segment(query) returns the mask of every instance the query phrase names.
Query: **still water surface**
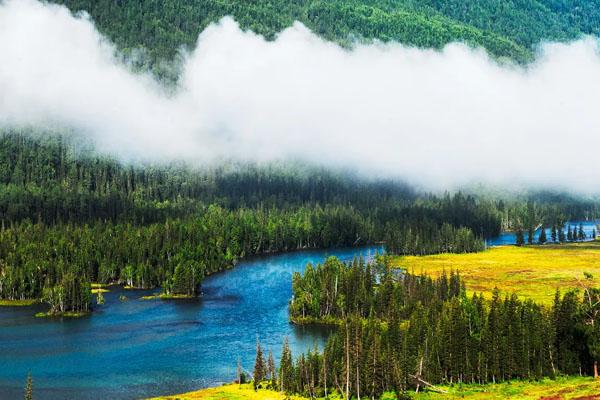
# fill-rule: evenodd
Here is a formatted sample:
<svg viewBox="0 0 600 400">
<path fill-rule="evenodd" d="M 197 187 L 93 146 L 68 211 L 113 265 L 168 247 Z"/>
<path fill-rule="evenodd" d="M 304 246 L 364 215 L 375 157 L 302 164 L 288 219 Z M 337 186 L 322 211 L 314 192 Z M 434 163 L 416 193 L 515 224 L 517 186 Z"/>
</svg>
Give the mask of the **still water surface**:
<svg viewBox="0 0 600 400">
<path fill-rule="evenodd" d="M 600 221 L 591 220 L 589 221 L 571 221 L 566 223 L 564 229 L 566 237 L 567 228 L 570 224 L 571 229 L 577 228 L 578 230 L 581 223 L 588 240 L 592 237 L 594 229 L 598 230 L 597 225 Z M 516 244 L 516 236 L 515 232 L 502 232 L 499 236 L 489 239 L 486 241 L 489 246 L 512 245 Z M 533 238 L 534 242 L 538 242 L 541 231 L 539 227 L 534 233 Z M 551 227 L 547 227 L 545 229 L 548 242 L 551 242 Z M 525 241 L 527 242 L 528 238 L 528 233 L 524 232 Z"/>
<path fill-rule="evenodd" d="M 275 358 L 279 359 L 283 337 L 288 336 L 294 353 L 305 351 L 317 343 L 321 348 L 328 333 L 322 328 L 300 328 L 289 324 L 287 305 L 291 295 L 292 272 L 304 270 L 306 264 L 320 262 L 332 254 L 348 261 L 357 256 L 373 257 L 382 247 L 360 248 L 294 252 L 244 260 L 233 269 L 209 277 L 204 281 L 202 299 L 186 301 L 145 301 L 138 298 L 154 291 L 129 291 L 114 287 L 105 296 L 105 304 L 98 307 L 91 316 L 73 320 L 48 320 L 31 317 L 40 307 L 10 308 L 0 307 L 0 399 L 21 399 L 28 370 L 33 374 L 35 399 L 130 399 L 177 393 L 234 380 L 238 356 L 246 370 L 252 371 L 257 335 L 265 348 L 272 348 Z M 127 296 L 128 301 L 118 300 L 121 294 Z"/>
</svg>

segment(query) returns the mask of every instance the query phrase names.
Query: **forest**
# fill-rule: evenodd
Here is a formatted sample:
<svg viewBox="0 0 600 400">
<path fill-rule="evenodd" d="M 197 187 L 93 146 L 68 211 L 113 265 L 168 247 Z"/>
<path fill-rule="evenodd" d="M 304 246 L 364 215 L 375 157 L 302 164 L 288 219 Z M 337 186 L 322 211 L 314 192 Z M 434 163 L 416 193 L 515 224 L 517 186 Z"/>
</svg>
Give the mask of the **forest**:
<svg viewBox="0 0 600 400">
<path fill-rule="evenodd" d="M 531 227 L 542 221 L 552 222 L 598 215 L 596 202 L 563 203 L 554 199 L 496 201 L 460 192 L 440 195 L 418 192 L 401 182 L 359 178 L 345 172 L 328 171 L 314 167 L 294 167 L 271 164 L 264 165 L 196 167 L 181 164 L 143 165 L 123 162 L 95 152 L 92 144 L 65 134 L 8 130 L 0 138 L 0 300 L 44 299 L 54 313 L 90 311 L 92 307 L 90 283 L 119 284 L 134 288 L 162 288 L 165 295 L 199 296 L 203 277 L 230 267 L 245 256 L 310 248 L 326 248 L 385 243 L 390 254 L 423 254 L 476 252 L 484 248 L 484 239 L 497 235 L 508 226 Z"/>
<path fill-rule="evenodd" d="M 346 398 L 378 398 L 387 392 L 394 392 L 398 396 L 407 391 L 426 387 L 435 391 L 435 384 L 464 383 L 497 383 L 513 379 L 536 380 L 560 375 L 591 374 L 597 377 L 597 363 L 600 357 L 600 334 L 596 321 L 600 312 L 600 290 L 590 284 L 592 277 L 586 273 L 581 291 L 557 292 L 552 306 L 544 306 L 529 300 L 520 300 L 515 295 L 502 297 L 497 290 L 489 300 L 478 294 L 467 296 L 460 275 L 451 271 L 434 278 L 390 269 L 385 256 L 372 263 L 359 259 L 345 264 L 332 256 L 322 264 L 307 267 L 303 275 L 295 274 L 293 281 L 293 297 L 290 302 L 290 318 L 297 323 L 327 323 L 336 326 L 324 349 L 316 349 L 293 357 L 286 341 L 283 349 L 278 376 L 264 367 L 262 352 L 258 352 L 254 372 L 254 382 L 270 379 L 269 386 L 312 398 L 326 396 L 334 391 Z"/>
<path fill-rule="evenodd" d="M 562 41 L 599 33 L 600 4 L 596 1 L 573 0 L 561 1 L 552 0 L 518 1 L 487 0 L 472 2 L 453 0 L 402 1 L 379 0 L 326 1 L 314 0 L 223 1 L 215 0 L 143 1 L 145 2 L 104 0 L 52 0 L 53 3 L 64 4 L 74 12 L 86 11 L 91 16 L 101 32 L 110 38 L 124 55 L 133 59 L 140 70 L 152 70 L 156 76 L 169 82 L 177 81 L 178 54 L 181 48 L 192 50 L 203 28 L 225 16 L 233 16 L 243 29 L 250 29 L 272 41 L 280 31 L 299 21 L 323 38 L 348 46 L 356 42 L 378 40 L 385 42 L 394 41 L 422 48 L 440 48 L 451 42 L 458 41 L 486 48 L 491 55 L 499 59 L 527 62 L 534 58 L 537 45 L 543 41 Z"/>
</svg>

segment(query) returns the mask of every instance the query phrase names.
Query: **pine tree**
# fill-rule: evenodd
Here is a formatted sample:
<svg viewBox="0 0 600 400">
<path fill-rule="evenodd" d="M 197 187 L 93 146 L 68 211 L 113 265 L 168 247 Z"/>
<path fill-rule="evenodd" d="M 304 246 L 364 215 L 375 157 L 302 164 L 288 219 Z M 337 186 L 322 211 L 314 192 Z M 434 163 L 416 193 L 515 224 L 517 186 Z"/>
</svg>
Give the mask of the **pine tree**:
<svg viewBox="0 0 600 400">
<path fill-rule="evenodd" d="M 519 227 L 516 233 L 516 245 L 518 246 L 522 246 L 524 243 L 524 239 L 523 230 L 520 228 Z"/>
<path fill-rule="evenodd" d="M 543 224 L 541 227 L 541 230 L 539 238 L 539 242 L 540 244 L 544 244 L 547 240 L 547 238 L 545 228 Z"/>
<path fill-rule="evenodd" d="M 564 226 L 560 226 L 558 233 L 558 239 L 560 243 L 566 242 L 565 241 L 565 235 Z"/>
<path fill-rule="evenodd" d="M 551 233 L 552 242 L 556 242 L 557 240 L 557 232 L 556 225 L 553 224 L 552 226 Z"/>
<path fill-rule="evenodd" d="M 533 244 L 534 232 L 534 227 L 532 226 L 530 226 L 528 230 L 528 244 Z"/>
<path fill-rule="evenodd" d="M 24 399 L 27 400 L 33 400 L 33 386 L 32 377 L 31 373 L 28 373 L 26 385 L 25 390 L 25 394 Z"/>
<path fill-rule="evenodd" d="M 283 347 L 281 359 L 280 363 L 279 382 L 280 391 L 288 393 L 292 392 L 293 384 L 292 386 L 293 374 L 293 365 L 292 354 L 289 346 L 289 342 L 287 337 L 285 337 Z"/>
<path fill-rule="evenodd" d="M 578 234 L 578 240 L 583 241 L 586 237 L 585 233 L 583 229 L 583 225 L 581 224 L 579 225 Z"/>
<path fill-rule="evenodd" d="M 256 390 L 259 384 L 264 380 L 265 376 L 265 361 L 263 355 L 262 349 L 258 338 L 257 336 L 256 349 L 256 356 L 253 374 L 253 381 L 254 389 Z"/>
<path fill-rule="evenodd" d="M 275 364 L 273 356 L 271 349 L 269 349 L 268 356 L 267 367 L 268 375 L 268 379 L 270 380 L 272 388 L 275 389 L 276 383 L 276 371 Z"/>
<path fill-rule="evenodd" d="M 568 225 L 567 236 L 567 240 L 569 241 L 573 241 L 574 237 L 573 238 L 573 233 L 570 225 Z"/>
</svg>

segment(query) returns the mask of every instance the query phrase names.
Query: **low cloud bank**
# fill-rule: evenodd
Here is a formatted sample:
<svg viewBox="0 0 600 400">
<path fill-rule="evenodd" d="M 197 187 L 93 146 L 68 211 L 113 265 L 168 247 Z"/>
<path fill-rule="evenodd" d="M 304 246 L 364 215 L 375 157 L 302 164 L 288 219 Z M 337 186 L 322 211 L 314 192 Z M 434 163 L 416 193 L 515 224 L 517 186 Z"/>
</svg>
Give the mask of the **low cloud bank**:
<svg viewBox="0 0 600 400">
<path fill-rule="evenodd" d="M 544 44 L 535 63 L 526 67 L 499 65 L 483 52 L 455 43 L 440 51 L 415 49 L 396 44 L 357 45 L 351 52 L 322 40 L 299 23 L 281 33 L 273 43 L 250 32 L 243 32 L 230 17 L 207 28 L 199 37 L 196 49 L 185 58 L 178 91 L 170 95 L 149 75 L 135 74 L 116 59 L 114 46 L 99 34 L 90 20 L 83 16 L 74 17 L 66 8 L 42 4 L 33 0 L 10 0 L 0 3 L 0 126 L 40 125 L 65 126 L 91 138 L 103 149 L 126 159 L 165 160 L 181 159 L 194 163 L 216 162 L 225 159 L 249 161 L 299 160 L 336 167 L 349 167 L 367 175 L 400 178 L 431 188 L 447 188 L 474 182 L 510 185 L 517 183 L 566 188 L 586 192 L 600 192 L 600 168 L 597 163 L 600 146 L 600 60 L 597 41 L 591 38 L 568 44 Z"/>
</svg>

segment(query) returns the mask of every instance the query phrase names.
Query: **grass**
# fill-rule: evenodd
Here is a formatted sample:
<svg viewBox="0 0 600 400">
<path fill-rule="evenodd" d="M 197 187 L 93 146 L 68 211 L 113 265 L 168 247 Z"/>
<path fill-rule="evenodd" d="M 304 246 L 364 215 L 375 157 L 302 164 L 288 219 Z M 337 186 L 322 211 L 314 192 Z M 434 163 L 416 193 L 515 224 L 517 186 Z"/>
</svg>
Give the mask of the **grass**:
<svg viewBox="0 0 600 400">
<path fill-rule="evenodd" d="M 158 294 L 150 295 L 140 297 L 140 300 L 167 300 L 188 299 L 195 299 L 198 297 L 196 296 L 189 295 L 175 294 L 167 294 L 162 293 Z"/>
<path fill-rule="evenodd" d="M 251 384 L 244 384 L 240 385 L 234 384 L 229 384 L 220 387 L 210 388 L 178 395 L 167 396 L 155 398 L 151 400 L 195 400 L 199 399 L 206 400 L 281 400 L 287 399 L 294 400 L 301 400 L 305 398 L 294 396 L 287 397 L 279 392 L 262 389 L 255 391 Z"/>
<path fill-rule="evenodd" d="M 492 385 L 468 385 L 448 387 L 442 388 L 448 390 L 448 394 L 440 394 L 429 392 L 416 395 L 414 400 L 449 400 L 456 399 L 479 400 L 501 400 L 505 399 L 520 400 L 585 400 L 600 399 L 600 381 L 589 377 L 570 377 L 553 380 L 547 379 L 537 382 L 515 381 Z"/>
<path fill-rule="evenodd" d="M 43 312 L 39 312 L 35 314 L 36 319 L 37 318 L 63 318 L 61 317 L 68 318 L 78 318 L 90 315 L 90 312 L 76 312 L 68 311 L 66 312 L 59 313 Z"/>
<path fill-rule="evenodd" d="M 37 299 L 12 300 L 4 299 L 0 299 L 0 306 L 14 307 L 17 306 L 30 306 L 39 302 L 39 300 Z"/>
<path fill-rule="evenodd" d="M 455 385 L 451 387 L 437 386 L 449 392 L 446 394 L 430 392 L 410 393 L 414 400 L 452 400 L 456 399 L 479 400 L 502 400 L 506 399 L 515 400 L 600 400 L 600 380 L 594 380 L 588 377 L 560 377 L 555 380 L 545 379 L 538 382 L 516 381 L 498 384 L 478 385 Z M 197 391 L 176 395 L 158 397 L 150 400 L 256 400 L 260 399 L 269 400 L 283 400 L 287 398 L 281 393 L 269 390 L 262 390 L 254 391 L 251 384 L 238 385 L 233 383 L 219 387 L 204 389 Z M 302 400 L 304 397 L 290 396 L 290 400 Z M 337 399 L 340 397 L 330 397 L 330 399 Z"/>
<path fill-rule="evenodd" d="M 584 279 L 583 272 L 589 272 L 594 276 L 595 284 L 600 284 L 600 241 L 540 246 L 536 245 L 520 247 L 514 246 L 495 247 L 480 253 L 460 254 L 445 254 L 426 256 L 399 256 L 392 259 L 393 265 L 414 273 L 425 273 L 436 277 L 444 271 L 458 270 L 466 285 L 468 291 L 482 293 L 489 297 L 496 286 L 503 293 L 515 293 L 521 297 L 528 297 L 540 302 L 548 304 L 552 302 L 557 287 L 562 291 L 578 288 L 578 279 Z"/>
</svg>

